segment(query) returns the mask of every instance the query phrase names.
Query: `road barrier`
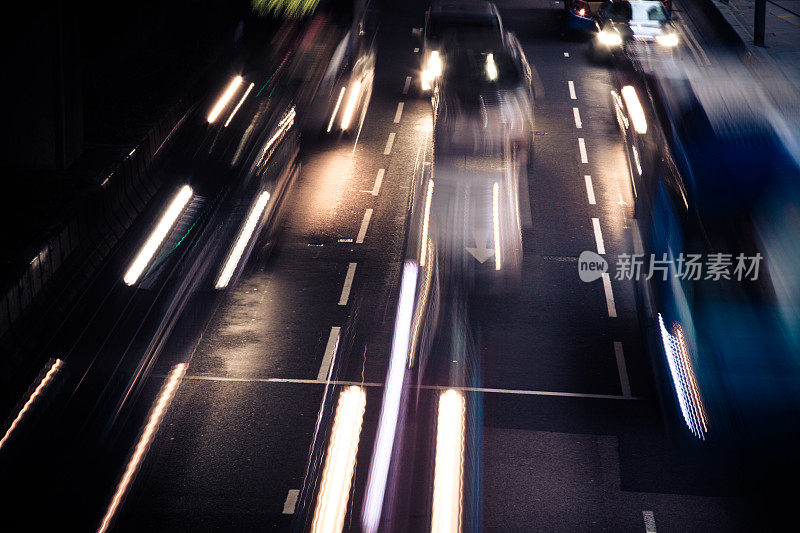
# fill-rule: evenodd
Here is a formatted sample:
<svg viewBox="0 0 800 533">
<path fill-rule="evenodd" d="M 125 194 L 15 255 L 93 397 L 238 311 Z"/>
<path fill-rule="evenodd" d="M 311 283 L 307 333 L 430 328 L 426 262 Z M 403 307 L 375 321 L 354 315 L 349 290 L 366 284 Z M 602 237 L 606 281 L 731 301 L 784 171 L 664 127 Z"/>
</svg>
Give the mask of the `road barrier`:
<svg viewBox="0 0 800 533">
<path fill-rule="evenodd" d="M 188 106 L 181 100 L 171 107 L 165 115 L 147 134 L 135 148 L 111 169 L 98 177 L 98 187 L 82 199 L 75 216 L 61 224 L 42 245 L 14 282 L 10 283 L 0 295 L 0 337 L 5 336 L 43 307 L 60 304 L 52 299 L 58 291 L 54 285 L 54 278 L 62 266 L 81 252 L 83 256 L 80 276 L 87 281 L 100 266 L 119 240 L 161 186 L 159 178 L 147 171 L 155 156 L 188 114 Z M 71 289 L 76 291 L 81 284 L 77 283 Z"/>
</svg>

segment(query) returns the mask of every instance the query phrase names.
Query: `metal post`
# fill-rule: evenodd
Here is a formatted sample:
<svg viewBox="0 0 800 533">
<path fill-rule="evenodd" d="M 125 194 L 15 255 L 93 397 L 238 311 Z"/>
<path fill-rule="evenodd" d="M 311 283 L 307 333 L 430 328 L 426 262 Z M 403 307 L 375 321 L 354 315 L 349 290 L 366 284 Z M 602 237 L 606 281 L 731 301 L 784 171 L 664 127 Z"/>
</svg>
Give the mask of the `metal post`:
<svg viewBox="0 0 800 533">
<path fill-rule="evenodd" d="M 755 0 L 754 23 L 754 45 L 764 47 L 765 31 L 766 5 L 766 0 Z"/>
</svg>

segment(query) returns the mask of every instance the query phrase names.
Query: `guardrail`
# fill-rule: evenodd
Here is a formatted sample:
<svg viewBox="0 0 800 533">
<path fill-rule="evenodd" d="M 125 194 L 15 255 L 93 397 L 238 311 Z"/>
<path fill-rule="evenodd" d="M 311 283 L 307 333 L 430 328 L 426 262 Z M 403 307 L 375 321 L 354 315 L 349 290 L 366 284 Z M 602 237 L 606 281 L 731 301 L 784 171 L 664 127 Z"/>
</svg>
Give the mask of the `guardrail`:
<svg viewBox="0 0 800 533">
<path fill-rule="evenodd" d="M 133 150 L 109 172 L 100 177 L 98 188 L 81 200 L 77 215 L 61 224 L 60 229 L 44 241 L 39 251 L 22 270 L 16 280 L 4 289 L 0 297 L 0 337 L 12 330 L 19 322 L 35 312 L 35 305 L 50 295 L 54 276 L 64 264 L 76 251 L 81 250 L 87 259 L 82 273 L 85 278 L 90 277 L 100 265 L 159 188 L 156 178 L 147 172 L 150 164 L 160 149 L 182 122 L 188 113 L 187 105 L 182 101 L 178 101 L 147 134 Z"/>
</svg>

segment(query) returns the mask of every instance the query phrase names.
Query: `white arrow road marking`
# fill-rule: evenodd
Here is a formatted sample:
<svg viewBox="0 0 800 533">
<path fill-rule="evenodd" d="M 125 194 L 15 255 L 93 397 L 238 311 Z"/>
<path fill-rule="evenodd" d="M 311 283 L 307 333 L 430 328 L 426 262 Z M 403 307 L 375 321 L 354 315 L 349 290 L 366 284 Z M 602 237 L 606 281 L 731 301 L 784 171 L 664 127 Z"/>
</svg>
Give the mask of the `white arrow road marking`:
<svg viewBox="0 0 800 533">
<path fill-rule="evenodd" d="M 475 232 L 474 234 L 476 245 L 474 248 L 468 247 L 466 249 L 479 263 L 483 263 L 495 255 L 494 247 L 487 247 L 488 237 L 488 232 Z"/>
</svg>

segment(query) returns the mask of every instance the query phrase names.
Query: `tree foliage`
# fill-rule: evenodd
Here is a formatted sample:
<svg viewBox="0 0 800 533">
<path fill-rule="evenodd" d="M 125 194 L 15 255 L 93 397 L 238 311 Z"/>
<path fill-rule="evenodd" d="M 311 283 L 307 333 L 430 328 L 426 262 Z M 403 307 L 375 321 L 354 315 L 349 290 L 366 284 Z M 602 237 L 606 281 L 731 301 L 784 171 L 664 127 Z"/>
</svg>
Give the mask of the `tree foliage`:
<svg viewBox="0 0 800 533">
<path fill-rule="evenodd" d="M 253 10 L 261 16 L 272 15 L 277 17 L 294 18 L 298 18 L 313 13 L 320 0 L 252 0 L 252 4 Z"/>
</svg>

